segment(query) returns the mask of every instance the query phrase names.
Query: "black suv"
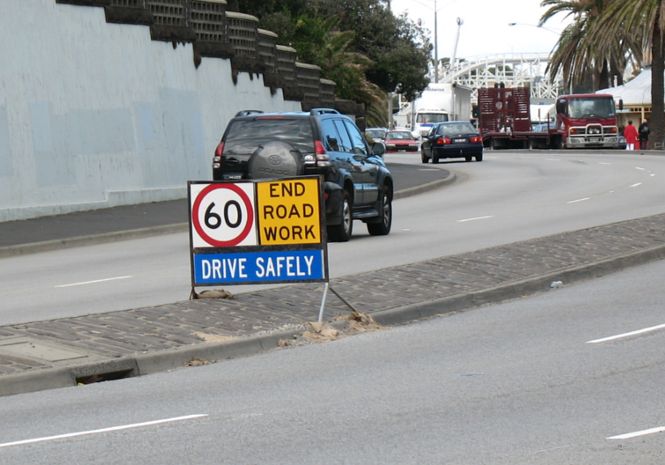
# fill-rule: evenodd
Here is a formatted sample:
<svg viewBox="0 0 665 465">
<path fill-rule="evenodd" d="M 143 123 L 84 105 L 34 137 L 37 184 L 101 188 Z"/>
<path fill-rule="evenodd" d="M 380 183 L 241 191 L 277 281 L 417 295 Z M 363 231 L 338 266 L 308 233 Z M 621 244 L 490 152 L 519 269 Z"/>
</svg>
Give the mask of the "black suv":
<svg viewBox="0 0 665 465">
<path fill-rule="evenodd" d="M 385 149 L 382 143 L 373 144 L 371 148 L 354 122 L 349 118 L 332 109 L 313 109 L 309 112 L 265 113 L 251 110 L 239 112 L 229 123 L 219 144 L 214 152 L 212 171 L 214 180 L 263 179 L 309 175 L 322 175 L 324 183 L 324 193 L 328 238 L 332 241 L 348 241 L 352 235 L 353 219 L 364 220 L 371 235 L 386 235 L 390 232 L 392 219 L 393 178 L 382 157 Z"/>
</svg>

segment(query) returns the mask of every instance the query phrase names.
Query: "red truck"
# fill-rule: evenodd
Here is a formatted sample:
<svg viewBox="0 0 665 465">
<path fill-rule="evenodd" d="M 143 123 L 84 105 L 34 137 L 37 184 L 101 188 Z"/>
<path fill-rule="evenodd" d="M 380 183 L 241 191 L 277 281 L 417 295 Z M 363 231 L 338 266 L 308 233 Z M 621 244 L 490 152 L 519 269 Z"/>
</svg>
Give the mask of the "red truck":
<svg viewBox="0 0 665 465">
<path fill-rule="evenodd" d="M 613 97 L 608 94 L 579 94 L 563 95 L 557 98 L 554 109 L 555 115 L 550 115 L 544 128 L 536 130 L 532 127 L 530 112 L 530 87 L 509 88 L 499 86 L 491 88 L 478 88 L 478 121 L 485 147 L 497 148 L 618 148 L 618 129 Z"/>
<path fill-rule="evenodd" d="M 619 143 L 616 111 L 613 96 L 608 94 L 595 94 L 575 94 L 559 96 L 556 101 L 555 109 L 556 113 L 556 130 L 560 135 L 563 148 L 617 148 Z"/>
</svg>

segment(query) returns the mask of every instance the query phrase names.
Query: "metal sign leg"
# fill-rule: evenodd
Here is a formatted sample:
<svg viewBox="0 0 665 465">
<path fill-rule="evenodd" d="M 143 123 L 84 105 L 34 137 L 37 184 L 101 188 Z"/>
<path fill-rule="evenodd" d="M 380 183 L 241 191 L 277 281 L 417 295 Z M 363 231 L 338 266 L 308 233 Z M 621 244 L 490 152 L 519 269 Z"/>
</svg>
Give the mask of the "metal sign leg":
<svg viewBox="0 0 665 465">
<path fill-rule="evenodd" d="M 328 282 L 325 282 L 324 287 L 324 291 L 320 308 L 318 322 L 321 323 L 322 321 L 325 304 L 328 290 L 329 290 L 342 301 L 343 305 L 344 304 L 350 309 L 354 312 L 359 313 L 352 305 L 331 287 L 330 287 Z"/>
<path fill-rule="evenodd" d="M 325 304 L 328 290 L 329 286 L 329 282 L 325 282 L 324 286 L 324 290 L 318 318 L 318 322 L 321 323 L 322 321 Z"/>
</svg>

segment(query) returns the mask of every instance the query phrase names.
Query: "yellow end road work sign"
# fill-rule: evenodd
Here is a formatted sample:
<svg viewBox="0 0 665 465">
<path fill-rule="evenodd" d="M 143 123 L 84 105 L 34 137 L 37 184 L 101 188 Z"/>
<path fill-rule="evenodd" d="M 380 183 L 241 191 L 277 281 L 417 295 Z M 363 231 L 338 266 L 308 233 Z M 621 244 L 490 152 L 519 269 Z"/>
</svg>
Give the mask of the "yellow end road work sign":
<svg viewBox="0 0 665 465">
<path fill-rule="evenodd" d="M 321 242 L 320 195 L 319 188 L 320 184 L 318 178 L 295 179 L 259 182 L 257 186 L 257 203 L 259 232 L 261 245 L 314 244 Z"/>
</svg>

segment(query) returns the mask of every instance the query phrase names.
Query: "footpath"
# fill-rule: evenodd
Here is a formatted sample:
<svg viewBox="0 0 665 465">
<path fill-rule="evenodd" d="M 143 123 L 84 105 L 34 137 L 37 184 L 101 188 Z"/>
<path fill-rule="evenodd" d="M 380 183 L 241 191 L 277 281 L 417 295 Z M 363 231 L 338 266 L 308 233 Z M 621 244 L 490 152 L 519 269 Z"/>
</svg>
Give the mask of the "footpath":
<svg viewBox="0 0 665 465">
<path fill-rule="evenodd" d="M 165 305 L 12 325 L 0 326 L 0 396 L 141 375 L 239 357 L 312 341 L 332 339 L 357 332 L 403 323 L 549 290 L 556 281 L 567 284 L 665 257 L 665 214 L 661 214 L 474 251 L 330 280 L 330 286 L 345 302 L 329 291 L 326 302 L 323 327 L 316 324 L 323 291 L 323 284 L 296 284 L 239 294 L 230 298 L 215 297 L 183 301 Z M 49 241 L 35 241 L 43 246 L 76 245 L 92 242 L 97 235 L 102 240 L 161 231 L 170 228 L 187 228 L 181 224 L 168 224 L 173 214 L 163 213 L 183 205 L 176 201 L 135 207 L 134 216 L 123 210 L 128 219 L 114 221 L 115 231 L 101 230 L 85 237 L 67 238 L 67 234 Z M 53 227 L 58 222 L 68 223 L 61 216 L 47 220 L 0 224 L 0 257 L 24 252 L 19 240 L 9 241 L 19 235 L 21 227 Z M 411 186 L 398 186 L 397 198 L 452 181 L 449 172 L 420 171 Z"/>
</svg>

